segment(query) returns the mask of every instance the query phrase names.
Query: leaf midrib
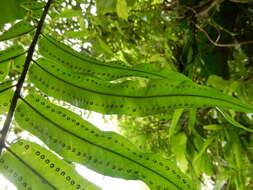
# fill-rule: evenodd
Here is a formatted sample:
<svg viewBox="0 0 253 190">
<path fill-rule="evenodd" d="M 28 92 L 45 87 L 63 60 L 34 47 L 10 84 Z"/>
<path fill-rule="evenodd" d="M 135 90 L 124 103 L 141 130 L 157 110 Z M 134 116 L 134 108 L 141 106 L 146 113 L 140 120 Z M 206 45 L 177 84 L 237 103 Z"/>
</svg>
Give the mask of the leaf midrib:
<svg viewBox="0 0 253 190">
<path fill-rule="evenodd" d="M 4 89 L 0 90 L 0 93 L 4 92 L 16 86 L 17 85 L 13 85 L 9 87 L 7 87 Z"/>
<path fill-rule="evenodd" d="M 26 51 L 23 52 L 15 56 L 10 57 L 0 61 L 0 63 L 1 63 L 14 59 L 19 57 L 25 54 L 26 53 L 28 52 Z"/>
</svg>

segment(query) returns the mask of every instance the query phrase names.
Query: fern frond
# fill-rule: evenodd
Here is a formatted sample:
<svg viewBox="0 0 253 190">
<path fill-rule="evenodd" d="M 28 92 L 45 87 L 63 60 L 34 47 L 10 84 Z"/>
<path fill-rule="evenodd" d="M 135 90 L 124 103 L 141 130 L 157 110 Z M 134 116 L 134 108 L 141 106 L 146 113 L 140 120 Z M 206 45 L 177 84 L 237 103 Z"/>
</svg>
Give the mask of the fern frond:
<svg viewBox="0 0 253 190">
<path fill-rule="evenodd" d="M 15 45 L 11 47 L 6 49 L 7 50 L 0 51 L 0 81 L 3 81 L 9 73 L 10 65 L 10 61 L 19 57 L 25 54 L 26 53 L 22 46 L 18 45 Z"/>
<path fill-rule="evenodd" d="M 73 73 L 59 64 L 42 59 L 40 59 L 31 66 L 29 76 L 32 82 L 40 89 L 47 94 L 61 100 L 64 100 L 76 106 L 105 114 L 117 114 L 140 115 L 142 116 L 166 112 L 169 109 L 174 108 L 214 107 L 218 106 L 244 112 L 253 112 L 253 108 L 249 105 L 244 103 L 237 99 L 221 93 L 211 88 L 195 84 L 191 81 L 187 80 L 151 79 L 148 81 L 143 83 L 135 81 L 136 82 L 114 83 L 105 81 L 94 78 Z"/>
<path fill-rule="evenodd" d="M 52 60 L 57 62 L 63 65 L 69 69 L 75 72 L 83 74 L 89 74 L 102 79 L 107 80 L 113 80 L 124 77 L 129 77 L 133 76 L 137 77 L 156 78 L 169 78 L 172 74 L 174 78 L 177 73 L 178 77 L 185 78 L 182 74 L 162 69 L 163 68 L 158 68 L 152 65 L 144 64 L 146 65 L 140 65 L 135 67 L 131 67 L 121 62 L 104 62 L 87 55 L 82 54 L 74 50 L 62 43 L 58 41 L 47 35 L 44 35 L 42 39 L 40 40 L 39 45 L 39 52 L 45 57 Z"/>
<path fill-rule="evenodd" d="M 90 190 L 101 190 L 99 188 L 88 181 L 82 178 L 74 169 L 74 168 L 44 148 L 34 143 L 24 140 L 20 140 L 9 147 L 6 148 L 6 152 L 0 157 L 0 172 L 7 178 L 16 185 L 19 190 L 63 190 L 61 189 L 70 190 L 74 190 L 78 189 L 83 190 L 85 189 Z"/>
<path fill-rule="evenodd" d="M 15 114 L 15 118 L 19 126 L 35 135 L 45 142 L 50 148 L 68 160 L 82 164 L 102 174 L 127 179 L 138 179 L 144 181 L 151 189 L 172 190 L 191 190 L 195 189 L 189 180 L 178 168 L 176 164 L 157 155 L 150 153 L 141 153 L 136 147 L 123 137 L 113 132 L 103 132 L 98 129 L 88 122 L 84 120 L 77 115 L 65 109 L 55 105 L 43 98 L 37 95 L 29 95 L 26 99 L 22 99 L 22 101 L 19 105 Z"/>
</svg>

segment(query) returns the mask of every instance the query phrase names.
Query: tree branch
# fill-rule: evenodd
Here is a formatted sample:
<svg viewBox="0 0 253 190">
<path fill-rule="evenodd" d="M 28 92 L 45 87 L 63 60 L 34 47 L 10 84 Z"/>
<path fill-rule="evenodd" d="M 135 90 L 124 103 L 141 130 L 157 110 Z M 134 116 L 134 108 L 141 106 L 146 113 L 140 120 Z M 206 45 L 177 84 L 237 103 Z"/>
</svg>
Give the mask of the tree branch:
<svg viewBox="0 0 253 190">
<path fill-rule="evenodd" d="M 0 141 L 0 156 L 2 152 L 2 150 L 5 146 L 5 142 L 7 135 L 13 116 L 17 104 L 18 98 L 19 100 L 21 90 L 27 74 L 33 55 L 35 48 L 36 45 L 42 29 L 44 22 L 50 6 L 52 2 L 52 0 L 48 0 L 48 1 L 45 7 L 42 15 L 38 24 L 37 29 L 34 36 L 33 40 L 28 50 L 28 53 L 24 64 L 24 68 L 20 77 L 17 84 L 17 87 L 14 93 L 9 110 L 5 121 L 1 132 Z"/>
</svg>

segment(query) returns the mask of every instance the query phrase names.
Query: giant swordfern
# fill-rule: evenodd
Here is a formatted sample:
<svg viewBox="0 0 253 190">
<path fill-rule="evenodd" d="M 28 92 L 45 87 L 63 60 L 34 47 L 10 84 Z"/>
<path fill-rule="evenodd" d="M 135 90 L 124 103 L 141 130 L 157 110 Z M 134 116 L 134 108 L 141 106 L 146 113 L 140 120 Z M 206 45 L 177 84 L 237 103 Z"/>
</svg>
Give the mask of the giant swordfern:
<svg viewBox="0 0 253 190">
<path fill-rule="evenodd" d="M 52 0 L 49 0 L 45 6 L 44 11 L 37 26 L 33 26 L 29 22 L 22 20 L 0 36 L 0 41 L 11 39 L 36 30 L 30 46 L 27 52 L 22 46 L 16 45 L 5 50 L 0 53 L 0 114 L 8 112 L 1 134 L 0 149 L 1 147 L 0 172 L 16 185 L 18 189 L 56 189 L 60 190 L 71 189 L 83 189 L 95 190 L 99 188 L 82 178 L 75 172 L 74 168 L 51 152 L 54 151 L 66 160 L 82 164 L 102 174 L 127 179 L 138 179 L 144 181 L 151 189 L 166 190 L 186 190 L 193 190 L 197 187 L 178 168 L 175 163 L 158 155 L 150 153 L 143 153 L 126 139 L 118 134 L 111 132 L 103 132 L 74 113 L 53 103 L 41 96 L 42 92 L 47 95 L 85 109 L 99 112 L 105 114 L 123 114 L 143 116 L 166 112 L 170 109 L 218 106 L 244 112 L 253 112 L 253 107 L 234 98 L 223 94 L 213 89 L 196 84 L 182 74 L 145 65 L 141 66 L 131 67 L 121 62 L 104 62 L 89 56 L 78 53 L 61 42 L 46 34 L 42 34 L 42 28 Z M 24 140 L 19 140 L 8 145 L 6 143 L 6 138 L 15 112 L 15 122 L 23 129 L 38 137 L 49 147 L 50 151 L 34 143 Z M 26 54 L 26 59 L 23 69 L 18 81 L 7 80 L 9 60 L 17 59 Z M 26 79 L 41 91 L 34 93 L 28 89 L 28 96 L 24 97 L 21 91 Z M 31 10 L 37 10 L 43 7 L 43 3 L 33 2 L 23 2 L 23 6 Z M 42 58 L 36 59 L 33 55 L 39 38 L 39 49 L 38 53 Z"/>
</svg>

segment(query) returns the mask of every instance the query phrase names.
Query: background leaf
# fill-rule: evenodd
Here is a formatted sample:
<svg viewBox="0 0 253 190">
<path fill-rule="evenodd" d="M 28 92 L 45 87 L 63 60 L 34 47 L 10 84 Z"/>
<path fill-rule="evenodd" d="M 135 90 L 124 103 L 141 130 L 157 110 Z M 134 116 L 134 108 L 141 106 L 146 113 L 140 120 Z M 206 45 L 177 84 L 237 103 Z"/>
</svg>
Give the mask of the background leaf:
<svg viewBox="0 0 253 190">
<path fill-rule="evenodd" d="M 123 19 L 127 19 L 128 17 L 128 8 L 126 0 L 117 0 L 117 3 L 116 8 L 118 16 Z"/>
<path fill-rule="evenodd" d="M 1 11 L 0 24 L 0 28 L 6 23 L 15 21 L 16 19 L 20 19 L 24 17 L 25 15 L 25 10 L 20 7 L 20 4 L 26 0 L 1 0 L 0 13 Z"/>
</svg>

